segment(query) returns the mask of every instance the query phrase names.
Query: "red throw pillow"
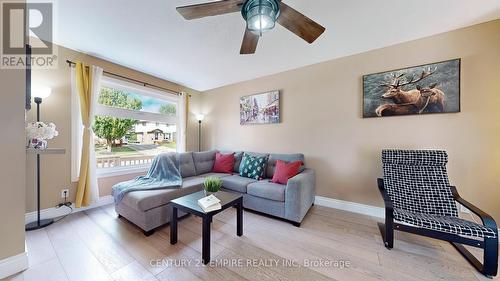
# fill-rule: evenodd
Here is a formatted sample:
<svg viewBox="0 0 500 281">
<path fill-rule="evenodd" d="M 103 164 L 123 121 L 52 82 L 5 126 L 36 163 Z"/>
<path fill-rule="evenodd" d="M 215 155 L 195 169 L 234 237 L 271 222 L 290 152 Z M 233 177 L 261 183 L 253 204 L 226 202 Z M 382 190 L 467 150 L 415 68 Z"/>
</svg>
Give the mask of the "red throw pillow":
<svg viewBox="0 0 500 281">
<path fill-rule="evenodd" d="M 213 172 L 218 173 L 223 173 L 232 174 L 234 167 L 235 160 L 234 153 L 225 155 L 218 152 L 217 151 L 213 170 Z"/>
<path fill-rule="evenodd" d="M 302 164 L 302 161 L 291 162 L 289 163 L 281 160 L 277 160 L 274 175 L 271 181 L 275 183 L 286 184 L 287 184 L 288 180 L 289 179 L 293 177 L 299 173 L 299 170 Z"/>
</svg>

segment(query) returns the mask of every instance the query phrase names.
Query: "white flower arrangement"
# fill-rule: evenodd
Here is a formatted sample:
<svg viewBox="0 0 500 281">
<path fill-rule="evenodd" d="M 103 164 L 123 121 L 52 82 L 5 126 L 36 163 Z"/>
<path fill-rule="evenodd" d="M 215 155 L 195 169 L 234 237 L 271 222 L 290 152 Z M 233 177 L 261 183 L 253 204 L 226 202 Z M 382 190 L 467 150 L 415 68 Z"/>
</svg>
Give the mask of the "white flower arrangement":
<svg viewBox="0 0 500 281">
<path fill-rule="evenodd" d="M 59 134 L 54 123 L 44 124 L 46 123 L 40 122 L 32 122 L 27 125 L 26 129 L 27 137 L 30 139 L 45 140 L 52 139 L 57 136 Z"/>
</svg>

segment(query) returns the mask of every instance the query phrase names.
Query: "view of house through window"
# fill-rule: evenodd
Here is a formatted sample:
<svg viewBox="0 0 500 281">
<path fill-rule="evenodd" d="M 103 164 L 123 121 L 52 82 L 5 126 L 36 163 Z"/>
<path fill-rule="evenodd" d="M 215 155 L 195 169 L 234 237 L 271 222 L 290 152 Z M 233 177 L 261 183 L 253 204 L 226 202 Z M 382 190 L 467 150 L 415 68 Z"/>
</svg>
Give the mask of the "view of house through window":
<svg viewBox="0 0 500 281">
<path fill-rule="evenodd" d="M 98 168 L 132 167 L 151 163 L 155 156 L 163 152 L 176 151 L 177 131 L 177 110 L 176 103 L 139 93 L 108 87 L 102 87 L 98 101 L 98 106 L 93 127 L 95 135 L 95 147 L 97 164 Z"/>
</svg>

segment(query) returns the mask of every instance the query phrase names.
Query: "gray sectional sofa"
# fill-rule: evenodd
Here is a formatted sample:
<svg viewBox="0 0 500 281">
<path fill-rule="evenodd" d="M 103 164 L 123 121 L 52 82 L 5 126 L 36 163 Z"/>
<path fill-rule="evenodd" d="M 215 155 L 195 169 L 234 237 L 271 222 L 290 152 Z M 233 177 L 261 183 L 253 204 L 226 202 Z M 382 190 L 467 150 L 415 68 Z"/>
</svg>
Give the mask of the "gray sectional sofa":
<svg viewBox="0 0 500 281">
<path fill-rule="evenodd" d="M 235 154 L 236 161 L 234 167 L 233 174 L 212 173 L 216 151 L 208 151 L 206 152 L 198 152 L 178 153 L 177 156 L 180 163 L 180 171 L 183 178 L 182 188 L 174 189 L 135 191 L 126 194 L 122 201 L 115 205 L 116 212 L 142 229 L 146 235 L 151 235 L 156 228 L 170 222 L 170 211 L 169 202 L 176 198 L 202 190 L 204 179 L 211 176 L 220 177 L 223 183 L 223 189 L 227 191 L 241 193 L 243 197 L 244 208 L 287 220 L 299 227 L 302 220 L 313 203 L 315 195 L 315 172 L 302 166 L 299 174 L 289 180 L 287 185 L 276 184 L 270 181 L 274 174 L 276 160 L 293 161 L 300 160 L 304 161 L 304 156 L 300 154 L 266 154 L 245 152 L 251 155 L 265 155 L 269 157 L 266 168 L 265 179 L 259 181 L 239 176 L 239 168 L 244 152 L 239 152 Z M 179 212 L 179 216 L 183 216 L 183 212 Z"/>
</svg>

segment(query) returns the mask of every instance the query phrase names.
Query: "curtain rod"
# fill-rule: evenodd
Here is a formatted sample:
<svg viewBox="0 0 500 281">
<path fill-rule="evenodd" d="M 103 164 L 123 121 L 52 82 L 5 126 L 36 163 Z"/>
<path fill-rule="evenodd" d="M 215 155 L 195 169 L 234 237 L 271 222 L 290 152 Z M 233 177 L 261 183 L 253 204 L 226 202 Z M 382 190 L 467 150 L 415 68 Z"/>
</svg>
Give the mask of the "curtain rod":
<svg viewBox="0 0 500 281">
<path fill-rule="evenodd" d="M 137 84 L 142 85 L 145 87 L 157 88 L 158 89 L 179 95 L 182 95 L 179 92 L 169 89 L 154 85 L 138 80 L 128 77 L 117 74 L 103 70 L 103 73 L 133 82 Z M 70 60 L 66 60 L 66 61 L 70 67 L 74 65 L 76 65 L 76 63 Z M 190 97 L 191 97 L 191 95 L 187 95 Z"/>
</svg>

